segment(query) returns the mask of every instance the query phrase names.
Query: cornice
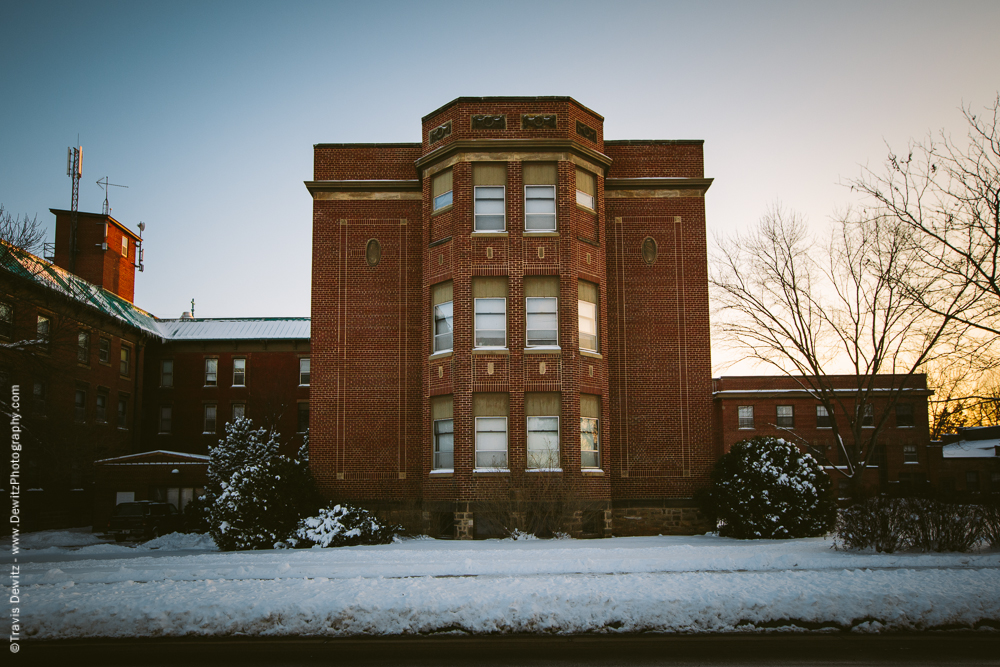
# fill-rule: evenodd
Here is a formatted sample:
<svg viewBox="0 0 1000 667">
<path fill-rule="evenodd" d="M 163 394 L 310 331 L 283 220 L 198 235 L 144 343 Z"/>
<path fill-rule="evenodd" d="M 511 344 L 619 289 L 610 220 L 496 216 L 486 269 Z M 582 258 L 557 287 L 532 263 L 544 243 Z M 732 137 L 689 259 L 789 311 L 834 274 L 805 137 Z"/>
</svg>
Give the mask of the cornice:
<svg viewBox="0 0 1000 667">
<path fill-rule="evenodd" d="M 457 140 L 436 149 L 418 159 L 415 163 L 417 169 L 422 170 L 457 153 L 474 152 L 478 153 L 489 152 L 511 152 L 515 151 L 530 152 L 536 151 L 541 152 L 563 151 L 573 153 L 582 158 L 602 166 L 605 170 L 612 164 L 612 159 L 606 155 L 572 140 L 546 138 L 548 139 L 473 139 Z"/>
<path fill-rule="evenodd" d="M 422 192 L 422 185 L 419 179 L 405 180 L 399 180 L 338 180 L 304 181 L 305 185 L 310 194 L 333 192 L 334 193 L 363 192 Z"/>
<path fill-rule="evenodd" d="M 713 178 L 606 178 L 604 182 L 604 190 L 672 190 L 695 189 L 707 191 L 713 182 Z"/>
</svg>

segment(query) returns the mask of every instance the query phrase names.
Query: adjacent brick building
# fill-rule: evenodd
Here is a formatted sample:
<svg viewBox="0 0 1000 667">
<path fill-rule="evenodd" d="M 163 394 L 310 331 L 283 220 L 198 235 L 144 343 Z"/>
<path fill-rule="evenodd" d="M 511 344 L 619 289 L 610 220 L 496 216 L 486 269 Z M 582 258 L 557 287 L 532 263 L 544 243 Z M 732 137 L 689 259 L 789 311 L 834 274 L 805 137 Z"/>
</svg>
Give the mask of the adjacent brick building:
<svg viewBox="0 0 1000 667">
<path fill-rule="evenodd" d="M 524 475 L 555 476 L 579 498 L 601 505 L 595 516 L 581 518 L 580 532 L 615 533 L 684 530 L 693 519 L 689 497 L 706 479 L 715 457 L 711 434 L 711 389 L 704 195 L 712 181 L 704 177 L 702 141 L 604 141 L 602 116 L 566 97 L 458 98 L 423 118 L 419 144 L 317 144 L 314 149 L 314 180 L 305 183 L 313 199 L 313 228 L 311 461 L 316 478 L 329 497 L 422 513 L 429 529 L 466 537 L 484 533 L 474 518 L 481 504 Z"/>
</svg>

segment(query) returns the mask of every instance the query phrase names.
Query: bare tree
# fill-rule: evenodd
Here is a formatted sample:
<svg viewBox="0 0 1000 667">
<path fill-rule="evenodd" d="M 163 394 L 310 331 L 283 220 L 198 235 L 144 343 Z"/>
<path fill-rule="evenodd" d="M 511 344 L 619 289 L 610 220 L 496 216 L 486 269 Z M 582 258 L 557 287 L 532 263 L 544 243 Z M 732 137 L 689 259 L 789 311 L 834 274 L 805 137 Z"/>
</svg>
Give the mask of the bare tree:
<svg viewBox="0 0 1000 667">
<path fill-rule="evenodd" d="M 37 255 L 41 254 L 45 233 L 43 226 L 36 217 L 29 219 L 27 215 L 15 217 L 0 204 L 0 239 L 10 245 Z"/>
<path fill-rule="evenodd" d="M 913 232 L 919 252 L 917 258 L 934 281 L 919 283 L 912 295 L 926 308 L 939 315 L 951 316 L 990 335 L 1000 335 L 1000 167 L 1000 98 L 1000 93 L 983 114 L 977 116 L 969 106 L 961 109 L 968 126 L 965 140 L 955 141 L 943 133 L 920 142 L 911 142 L 904 158 L 890 150 L 883 171 L 864 169 L 860 177 L 848 182 L 851 188 L 867 196 L 872 208 L 871 214 L 890 218 Z M 952 312 L 947 310 L 953 302 L 961 306 Z"/>
<path fill-rule="evenodd" d="M 863 471 L 877 453 L 877 441 L 896 402 L 912 376 L 930 361 L 955 350 L 963 325 L 953 317 L 963 294 L 950 294 L 951 302 L 939 302 L 939 313 L 927 311 L 919 285 L 933 283 L 937 277 L 920 274 L 925 268 L 911 228 L 890 217 L 849 214 L 837 223 L 828 243 L 816 243 L 807 234 L 805 221 L 776 207 L 750 232 L 719 243 L 710 280 L 718 325 L 727 342 L 744 355 L 797 379 L 835 418 L 831 420 L 832 433 L 839 451 L 835 461 L 822 450 L 803 442 L 824 464 L 840 464 L 840 470 L 858 491 Z M 854 385 L 844 392 L 844 375 Z"/>
</svg>

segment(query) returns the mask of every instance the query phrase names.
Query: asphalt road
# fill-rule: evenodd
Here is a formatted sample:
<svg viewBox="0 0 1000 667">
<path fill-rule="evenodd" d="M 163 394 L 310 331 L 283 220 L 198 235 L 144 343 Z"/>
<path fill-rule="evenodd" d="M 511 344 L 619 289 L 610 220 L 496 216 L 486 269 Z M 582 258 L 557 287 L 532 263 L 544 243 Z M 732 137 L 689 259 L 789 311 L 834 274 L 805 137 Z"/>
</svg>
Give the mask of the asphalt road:
<svg viewBox="0 0 1000 667">
<path fill-rule="evenodd" d="M 629 665 L 729 665 L 740 666 L 785 665 L 905 665 L 918 667 L 936 665 L 1000 665 L 1000 631 L 900 635 L 815 635 L 609 636 L 549 637 L 545 636 L 358 639 L 166 639 L 21 642 L 20 652 L 4 662 L 8 665 L 83 666 L 181 665 L 185 667 L 237 665 L 299 666 L 338 665 L 391 666 L 459 665 L 471 667 L 506 665 L 545 666 L 584 665 L 624 666 Z"/>
</svg>

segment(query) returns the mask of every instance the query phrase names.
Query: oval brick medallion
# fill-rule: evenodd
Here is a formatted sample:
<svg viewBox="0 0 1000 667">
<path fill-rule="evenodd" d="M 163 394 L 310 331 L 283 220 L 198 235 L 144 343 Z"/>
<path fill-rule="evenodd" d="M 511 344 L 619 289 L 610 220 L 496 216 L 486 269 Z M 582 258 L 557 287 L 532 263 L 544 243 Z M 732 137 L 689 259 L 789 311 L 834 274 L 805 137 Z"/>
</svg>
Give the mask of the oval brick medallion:
<svg viewBox="0 0 1000 667">
<path fill-rule="evenodd" d="M 656 241 L 651 237 L 646 237 L 643 242 L 641 248 L 641 254 L 644 260 L 648 265 L 652 265 L 656 261 L 658 253 L 658 249 Z"/>
<path fill-rule="evenodd" d="M 381 247 L 379 241 L 376 239 L 370 239 L 367 243 L 365 253 L 365 258 L 368 265 L 372 267 L 376 266 L 380 262 L 381 254 Z"/>
</svg>

